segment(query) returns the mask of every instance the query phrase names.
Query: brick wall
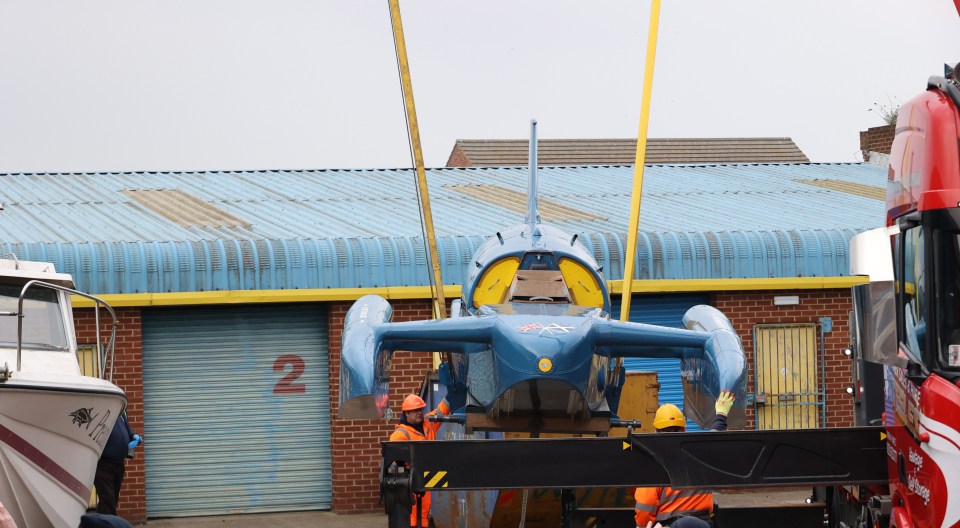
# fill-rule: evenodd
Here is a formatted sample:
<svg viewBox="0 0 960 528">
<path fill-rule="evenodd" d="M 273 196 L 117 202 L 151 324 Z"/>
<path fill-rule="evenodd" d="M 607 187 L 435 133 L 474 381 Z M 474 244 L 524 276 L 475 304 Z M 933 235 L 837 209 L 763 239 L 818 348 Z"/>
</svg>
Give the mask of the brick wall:
<svg viewBox="0 0 960 528">
<path fill-rule="evenodd" d="M 380 511 L 378 475 L 380 458 L 380 442 L 387 439 L 395 427 L 395 421 L 388 423 L 376 420 L 343 420 L 336 417 L 339 398 L 339 358 L 344 316 L 351 303 L 332 303 L 330 307 L 329 350 L 329 377 L 331 405 L 333 461 L 333 510 L 339 513 L 354 513 Z M 128 399 L 128 417 L 132 428 L 139 433 L 143 432 L 143 398 L 141 309 L 117 309 L 119 321 L 113 382 L 126 392 Z M 432 368 L 432 358 L 429 354 L 400 352 L 394 354 L 391 388 L 391 405 L 398 414 L 401 400 L 406 394 L 419 391 L 424 375 Z M 145 471 L 143 451 L 127 462 L 118 514 L 134 524 L 146 523 Z M 393 321 L 423 320 L 432 317 L 430 301 L 400 301 L 393 303 Z M 74 310 L 78 344 L 91 344 L 95 342 L 94 310 Z M 109 327 L 101 316 L 102 338 L 108 337 Z M 149 449 L 149 439 L 143 448 Z"/>
<path fill-rule="evenodd" d="M 749 367 L 748 392 L 755 392 L 753 344 L 753 326 L 760 324 L 799 323 L 818 323 L 821 317 L 832 317 L 833 328 L 825 339 L 827 400 L 826 407 L 827 423 L 829 427 L 853 426 L 853 400 L 844 390 L 850 383 L 850 361 L 843 353 L 849 342 L 848 315 L 850 308 L 849 289 L 831 290 L 748 292 L 726 292 L 714 294 L 714 304 L 728 316 L 744 342 Z M 330 307 L 330 373 L 333 458 L 333 510 L 337 513 L 381 512 L 383 507 L 379 500 L 378 475 L 380 458 L 380 442 L 388 438 L 395 424 L 371 420 L 340 420 L 336 414 L 339 395 L 339 358 L 344 317 L 351 303 L 339 303 Z M 399 416 L 400 401 L 407 394 L 419 390 L 424 376 L 433 365 L 429 354 L 397 352 L 394 356 L 394 375 L 391 380 L 391 406 Z M 429 301 L 394 302 L 394 321 L 429 319 L 431 313 Z M 798 295 L 801 303 L 795 306 L 773 306 L 774 295 Z M 752 408 L 748 408 L 747 429 L 756 427 Z"/>
<path fill-rule="evenodd" d="M 865 154 L 868 152 L 874 152 L 890 154 L 895 131 L 895 125 L 883 125 L 885 126 L 873 127 L 860 132 L 860 149 Z"/>
<path fill-rule="evenodd" d="M 715 294 L 715 305 L 726 314 L 743 340 L 749 366 L 748 391 L 754 392 L 753 326 L 760 324 L 799 323 L 818 323 L 821 317 L 830 317 L 833 321 L 833 331 L 827 334 L 825 343 L 827 400 L 826 409 L 828 427 L 853 426 L 853 401 L 844 389 L 850 384 L 850 361 L 843 353 L 849 342 L 848 318 L 850 307 L 850 291 L 845 289 L 806 291 L 726 292 Z M 371 420 L 344 420 L 336 417 L 339 393 L 340 348 L 344 317 L 351 304 L 340 303 L 330 307 L 330 390 L 333 439 L 333 510 L 338 513 L 354 513 L 382 511 L 379 495 L 378 473 L 380 466 L 380 442 L 387 439 L 394 428 L 394 424 Z M 432 366 L 429 354 L 397 352 L 394 357 L 390 405 L 399 414 L 400 401 L 404 395 L 419 390 L 424 376 Z M 394 302 L 394 321 L 429 319 L 431 305 L 426 301 Z M 795 306 L 773 306 L 774 295 L 798 295 L 801 303 Z M 747 429 L 756 427 L 753 409 L 747 409 Z"/>
<path fill-rule="evenodd" d="M 748 292 L 722 292 L 714 295 L 714 304 L 727 315 L 744 341 L 749 368 L 748 391 L 755 392 L 753 345 L 753 327 L 758 324 L 785 323 L 817 323 L 821 317 L 832 317 L 834 330 L 826 338 L 827 423 L 832 427 L 853 425 L 852 399 L 844 392 L 850 381 L 850 363 L 842 352 L 849 340 L 847 321 L 850 305 L 849 290 L 831 290 Z M 379 500 L 378 477 L 381 441 L 386 440 L 395 427 L 395 422 L 386 423 L 378 420 L 345 420 L 338 417 L 340 350 L 344 317 L 351 302 L 330 304 L 329 353 L 329 376 L 332 424 L 333 510 L 339 514 L 383 511 Z M 115 378 L 115 383 L 126 391 L 129 400 L 128 413 L 131 425 L 138 432 L 143 432 L 143 400 L 141 314 L 140 309 L 120 309 Z M 393 364 L 394 373 L 391 383 L 391 406 L 398 415 L 401 400 L 407 394 L 418 391 L 425 375 L 433 365 L 430 354 L 396 352 Z M 127 463 L 127 472 L 122 491 L 119 514 L 135 524 L 146 522 L 145 473 L 143 452 Z M 429 300 L 394 302 L 394 321 L 423 320 L 431 317 Z M 75 318 L 79 343 L 84 344 L 94 343 L 93 310 L 76 310 Z M 773 306 L 773 296 L 783 294 L 800 296 L 800 304 L 795 306 Z M 756 424 L 752 409 L 748 409 L 748 429 Z"/>
<path fill-rule="evenodd" d="M 854 425 L 853 398 L 844 391 L 851 383 L 851 361 L 842 353 L 849 343 L 849 332 L 848 319 L 851 306 L 849 289 L 830 290 L 743 292 L 724 292 L 715 294 L 714 305 L 728 316 L 743 341 L 749 367 L 748 392 L 755 392 L 756 388 L 753 331 L 755 325 L 766 324 L 817 323 L 821 317 L 832 317 L 832 332 L 826 334 L 825 345 L 826 416 L 828 427 L 842 427 Z M 773 306 L 773 297 L 778 295 L 797 295 L 801 303 L 793 306 Z M 747 408 L 747 429 L 755 428 L 755 417 L 752 408 Z"/>
<path fill-rule="evenodd" d="M 116 309 L 119 325 L 117 330 L 113 382 L 126 392 L 128 400 L 127 413 L 131 428 L 138 433 L 143 433 L 143 396 L 141 312 L 140 308 Z M 146 444 L 138 452 L 136 457 L 127 461 L 125 477 L 123 481 L 117 514 L 133 524 L 143 524 L 146 520 L 145 474 L 143 450 L 147 448 Z M 74 310 L 74 315 L 78 344 L 94 344 L 96 340 L 96 326 L 93 309 Z M 101 313 L 101 338 L 105 344 L 109 336 L 109 317 Z"/>
<path fill-rule="evenodd" d="M 447 161 L 446 167 L 470 167 L 474 164 L 469 160 L 460 147 L 459 143 L 456 143 Z"/>
<path fill-rule="evenodd" d="M 337 303 L 330 305 L 329 352 L 329 363 L 331 411 L 333 482 L 333 511 L 337 513 L 354 513 L 384 511 L 379 496 L 380 442 L 386 440 L 395 428 L 395 420 L 388 423 L 380 420 L 347 420 L 338 418 L 340 354 L 343 324 L 346 313 L 352 303 Z M 408 394 L 418 392 L 426 374 L 432 367 L 432 355 L 398 351 L 393 356 L 390 391 L 391 395 L 390 404 L 395 413 L 399 417 L 401 400 Z M 430 319 L 432 314 L 430 301 L 392 301 L 394 322 Z"/>
</svg>

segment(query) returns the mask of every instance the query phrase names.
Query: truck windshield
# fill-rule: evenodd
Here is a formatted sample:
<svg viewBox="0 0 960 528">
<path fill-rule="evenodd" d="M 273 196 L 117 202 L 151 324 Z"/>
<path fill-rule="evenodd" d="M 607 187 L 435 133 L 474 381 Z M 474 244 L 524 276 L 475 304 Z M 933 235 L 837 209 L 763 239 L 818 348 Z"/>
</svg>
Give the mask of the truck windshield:
<svg viewBox="0 0 960 528">
<path fill-rule="evenodd" d="M 934 306 L 937 329 L 935 338 L 936 350 L 927 356 L 935 360 L 940 370 L 960 371 L 960 229 L 957 229 L 955 214 L 945 215 L 948 222 L 940 223 L 942 228 L 932 230 L 932 238 L 933 262 L 935 271 L 931 288 L 934 292 Z"/>
<path fill-rule="evenodd" d="M 24 349 L 61 350 L 69 350 L 62 311 L 57 291 L 39 287 L 31 287 L 24 300 L 23 307 L 24 312 L 22 344 Z M 0 313 L 17 313 L 18 301 L 23 285 L 0 284 Z M 15 348 L 17 341 L 17 316 L 0 316 L 0 348 Z"/>
</svg>

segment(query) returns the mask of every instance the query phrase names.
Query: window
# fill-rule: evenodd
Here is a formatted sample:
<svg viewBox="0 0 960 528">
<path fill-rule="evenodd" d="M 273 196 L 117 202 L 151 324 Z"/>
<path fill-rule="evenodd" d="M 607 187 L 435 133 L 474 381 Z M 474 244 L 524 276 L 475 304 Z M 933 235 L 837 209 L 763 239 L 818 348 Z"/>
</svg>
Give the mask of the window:
<svg viewBox="0 0 960 528">
<path fill-rule="evenodd" d="M 37 286 L 29 289 L 23 303 L 22 345 L 24 349 L 69 350 L 63 315 L 57 291 Z M 16 313 L 18 309 L 18 301 L 23 285 L 0 284 L 0 312 Z M 0 321 L 0 342 L 4 346 L 15 347 L 17 342 L 17 330 L 18 324 L 16 316 L 1 316 Z"/>
<path fill-rule="evenodd" d="M 900 247 L 897 252 L 897 266 L 902 272 L 899 276 L 898 292 L 900 292 L 900 304 L 903 313 L 899 318 L 902 325 L 902 344 L 906 346 L 918 357 L 923 357 L 926 337 L 926 322 L 924 306 L 926 301 L 924 255 L 924 239 L 922 227 L 914 227 L 902 233 L 899 239 Z"/>
<path fill-rule="evenodd" d="M 931 351 L 931 360 L 935 360 L 940 369 L 953 370 L 960 370 L 960 231 L 943 229 L 934 231 L 932 242 L 933 256 L 935 301 L 936 319 L 937 323 L 935 349 Z"/>
<path fill-rule="evenodd" d="M 897 331 L 902 351 L 907 352 L 911 360 L 921 362 L 927 371 L 944 373 L 951 370 L 950 377 L 960 370 L 960 209 L 952 208 L 924 212 L 911 221 L 915 226 L 903 230 L 895 239 L 895 266 L 897 278 Z M 916 225 L 916 220 L 920 220 L 922 225 Z"/>
</svg>

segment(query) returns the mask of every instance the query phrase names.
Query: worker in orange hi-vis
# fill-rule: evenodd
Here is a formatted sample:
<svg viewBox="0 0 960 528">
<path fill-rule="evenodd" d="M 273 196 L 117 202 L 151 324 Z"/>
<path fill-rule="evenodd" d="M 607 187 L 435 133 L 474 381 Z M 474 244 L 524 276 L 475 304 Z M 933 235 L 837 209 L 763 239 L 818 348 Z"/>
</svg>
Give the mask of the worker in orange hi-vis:
<svg viewBox="0 0 960 528">
<path fill-rule="evenodd" d="M 677 490 L 667 487 L 637 488 L 635 494 L 635 519 L 637 527 L 644 527 L 653 522 L 660 523 L 664 526 L 669 526 L 684 518 L 697 518 L 712 526 L 712 518 L 714 506 L 712 492 L 705 490 Z M 666 404 L 657 409 L 653 423 L 657 433 L 668 432 L 684 432 L 686 427 L 686 421 L 681 410 L 672 404 Z M 715 404 L 716 418 L 710 430 L 723 431 L 727 429 L 727 416 L 734 402 L 734 398 L 730 391 L 722 391 Z"/>
<path fill-rule="evenodd" d="M 404 400 L 401 407 L 402 415 L 396 429 L 390 436 L 389 441 L 411 441 L 432 440 L 436 439 L 436 433 L 441 424 L 437 422 L 430 422 L 425 420 L 424 412 L 426 405 L 425 400 L 414 394 L 410 394 Z M 421 503 L 420 527 L 427 527 L 430 510 L 430 493 L 428 492 L 422 496 Z M 452 412 L 450 406 L 444 398 L 436 409 L 427 414 L 427 416 L 438 414 L 448 415 Z M 418 527 L 417 520 L 417 509 L 415 503 L 411 512 L 410 527 Z"/>
</svg>

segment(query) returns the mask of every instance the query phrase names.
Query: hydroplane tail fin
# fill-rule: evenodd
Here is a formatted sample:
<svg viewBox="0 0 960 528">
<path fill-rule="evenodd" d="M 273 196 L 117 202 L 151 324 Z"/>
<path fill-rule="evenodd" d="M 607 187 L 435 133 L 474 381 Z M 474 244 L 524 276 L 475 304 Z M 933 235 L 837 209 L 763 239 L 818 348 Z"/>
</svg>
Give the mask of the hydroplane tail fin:
<svg viewBox="0 0 960 528">
<path fill-rule="evenodd" d="M 538 236 L 537 224 L 541 222 L 538 206 L 537 171 L 537 138 L 536 129 L 537 123 L 536 119 L 531 119 L 531 128 L 529 144 L 529 171 L 527 211 L 525 219 L 525 223 L 528 225 L 531 236 Z"/>
</svg>

